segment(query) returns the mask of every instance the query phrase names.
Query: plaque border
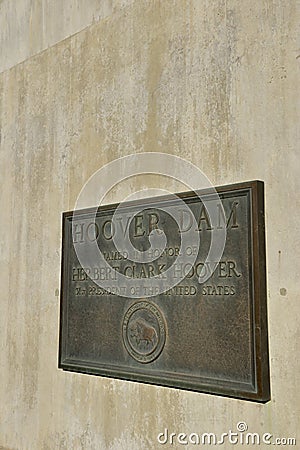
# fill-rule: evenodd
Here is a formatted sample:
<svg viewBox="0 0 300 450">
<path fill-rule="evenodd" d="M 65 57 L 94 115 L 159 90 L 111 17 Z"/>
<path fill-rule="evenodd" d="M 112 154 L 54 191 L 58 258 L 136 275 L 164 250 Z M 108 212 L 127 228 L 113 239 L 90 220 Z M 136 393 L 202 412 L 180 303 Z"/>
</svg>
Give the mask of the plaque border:
<svg viewBox="0 0 300 450">
<path fill-rule="evenodd" d="M 251 235 L 250 239 L 252 263 L 252 269 L 249 275 L 252 286 L 252 353 L 253 379 L 252 383 L 244 383 L 233 380 L 207 378 L 188 374 L 169 373 L 166 379 L 166 371 L 156 371 L 154 375 L 145 373 L 145 365 L 139 369 L 127 370 L 118 366 L 110 365 L 87 360 L 72 359 L 67 357 L 67 341 L 64 331 L 67 325 L 67 308 L 68 302 L 63 299 L 66 288 L 68 269 L 67 260 L 64 250 L 68 246 L 65 241 L 67 220 L 72 220 L 73 211 L 62 212 L 62 241 L 59 337 L 58 368 L 68 371 L 114 378 L 130 381 L 140 382 L 173 388 L 188 390 L 222 396 L 265 403 L 271 399 L 270 383 L 268 328 L 266 270 L 264 181 L 255 180 L 215 187 L 218 194 L 246 190 L 250 191 L 250 221 L 248 225 Z M 166 195 L 121 203 L 121 207 L 125 209 L 141 205 L 145 207 L 149 207 L 174 200 L 172 196 Z M 196 194 L 209 195 L 210 190 L 204 190 L 175 193 L 178 197 L 184 200 L 193 199 Z M 120 203 L 101 206 L 100 211 L 108 213 L 118 207 Z M 81 215 L 91 215 L 100 208 L 94 207 L 81 210 Z"/>
</svg>

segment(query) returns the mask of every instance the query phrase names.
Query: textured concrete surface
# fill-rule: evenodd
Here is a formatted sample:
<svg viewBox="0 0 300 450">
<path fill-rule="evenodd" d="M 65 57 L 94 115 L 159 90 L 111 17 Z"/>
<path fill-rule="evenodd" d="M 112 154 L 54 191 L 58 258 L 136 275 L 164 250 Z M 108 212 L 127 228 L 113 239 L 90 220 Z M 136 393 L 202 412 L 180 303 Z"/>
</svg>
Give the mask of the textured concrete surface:
<svg viewBox="0 0 300 450">
<path fill-rule="evenodd" d="M 6 10 L 6 31 L 1 30 L 2 69 L 28 58 L 0 75 L 0 172 L 2 180 L 0 194 L 0 276 L 2 289 L 0 323 L 0 445 L 5 449 L 32 450 L 51 449 L 158 449 L 157 434 L 168 428 L 169 432 L 221 433 L 236 429 L 237 422 L 246 421 L 251 432 L 270 432 L 276 437 L 296 437 L 300 446 L 299 341 L 300 237 L 299 116 L 299 3 L 278 0 L 146 1 L 119 2 L 115 8 L 109 9 L 110 2 L 100 2 L 110 10 L 73 37 L 60 41 L 90 22 L 92 15 L 83 11 L 83 2 L 62 2 L 79 8 L 76 26 L 61 30 L 58 20 L 67 20 L 68 14 L 62 16 L 55 1 L 38 3 L 49 7 L 49 14 L 43 16 L 49 31 L 43 36 L 39 17 L 26 10 L 27 0 L 17 2 L 20 9 L 13 11 L 13 2 L 2 0 L 0 6 Z M 95 170 L 117 157 L 142 151 L 161 151 L 185 157 L 201 168 L 216 185 L 260 178 L 266 182 L 266 210 L 269 318 L 272 400 L 265 405 L 214 396 L 64 372 L 57 370 L 61 226 L 61 211 L 72 209 L 82 185 Z M 107 201 L 117 201 L 132 190 L 151 185 L 177 190 L 176 184 L 157 177 L 137 178 L 112 192 Z M 23 49 L 17 49 L 11 36 L 28 32 L 29 14 L 35 43 L 30 46 L 26 37 Z M 55 43 L 59 42 L 38 55 L 30 56 Z M 223 448 L 242 448 L 227 443 Z M 182 448 L 176 444 L 164 448 Z"/>
<path fill-rule="evenodd" d="M 0 72 L 11 67 L 40 52 L 68 37 L 78 32 L 89 25 L 109 16 L 120 10 L 132 2 L 134 0 L 90 0 L 86 1 L 76 0 L 13 0 L 0 0 Z"/>
</svg>

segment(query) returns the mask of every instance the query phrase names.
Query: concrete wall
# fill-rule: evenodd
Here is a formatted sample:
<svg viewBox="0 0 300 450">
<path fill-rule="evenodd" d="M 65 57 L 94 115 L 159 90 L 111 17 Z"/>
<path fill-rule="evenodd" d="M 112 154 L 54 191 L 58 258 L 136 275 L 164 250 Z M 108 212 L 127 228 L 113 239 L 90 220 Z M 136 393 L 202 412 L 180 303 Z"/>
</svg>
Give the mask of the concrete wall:
<svg viewBox="0 0 300 450">
<path fill-rule="evenodd" d="M 167 428 L 172 432 L 223 432 L 236 429 L 237 421 L 246 421 L 251 432 L 272 433 L 276 437 L 297 437 L 300 444 L 299 346 L 299 285 L 300 209 L 299 94 L 299 5 L 296 1 L 180 0 L 116 2 L 63 2 L 73 13 L 59 11 L 61 2 L 10 2 L 1 0 L 1 69 L 14 66 L 0 74 L 0 178 L 0 269 L 1 289 L 0 340 L 0 448 L 24 450 L 57 449 L 158 449 L 157 434 Z M 61 232 L 61 211 L 72 209 L 82 185 L 96 169 L 119 156 L 142 151 L 161 151 L 187 158 L 204 171 L 216 185 L 260 178 L 266 182 L 267 261 L 272 401 L 264 405 L 214 396 L 64 372 L 57 369 Z M 116 201 L 134 189 L 152 185 L 177 189 L 169 181 L 151 177 L 133 180 L 111 194 L 109 200 Z M 81 29 L 79 33 L 62 41 L 64 37 Z M 223 448 L 241 448 L 227 443 Z M 44 6 L 44 14 L 33 11 Z M 96 10 L 98 19 L 90 25 Z M 77 25 L 67 27 L 68 20 Z"/>
<path fill-rule="evenodd" d="M 90 0 L 86 1 L 74 0 L 0 0 L 0 71 L 7 69 L 61 41 L 71 35 L 75 34 L 92 23 L 103 19 L 119 12 L 125 7 L 133 2 L 130 0 Z"/>
</svg>

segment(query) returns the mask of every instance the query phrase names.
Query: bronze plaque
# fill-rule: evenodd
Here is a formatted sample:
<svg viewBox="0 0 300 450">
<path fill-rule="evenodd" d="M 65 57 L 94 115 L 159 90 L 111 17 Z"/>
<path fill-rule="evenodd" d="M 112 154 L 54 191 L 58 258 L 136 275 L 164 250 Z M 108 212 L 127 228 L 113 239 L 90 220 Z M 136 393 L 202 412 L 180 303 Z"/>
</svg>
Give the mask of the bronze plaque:
<svg viewBox="0 0 300 450">
<path fill-rule="evenodd" d="M 167 386 L 264 402 L 270 399 L 267 317 L 264 212 L 264 186 L 262 181 L 253 181 L 197 192 L 190 192 L 64 213 L 63 221 L 59 367 L 66 370 Z"/>
</svg>

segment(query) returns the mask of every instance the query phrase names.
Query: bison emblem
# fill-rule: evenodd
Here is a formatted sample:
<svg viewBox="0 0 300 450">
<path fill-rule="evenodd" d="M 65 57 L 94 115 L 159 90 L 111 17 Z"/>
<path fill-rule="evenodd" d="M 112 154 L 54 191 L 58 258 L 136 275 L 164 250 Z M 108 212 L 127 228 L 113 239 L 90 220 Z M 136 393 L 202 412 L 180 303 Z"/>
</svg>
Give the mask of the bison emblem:
<svg viewBox="0 0 300 450">
<path fill-rule="evenodd" d="M 148 344 L 154 345 L 157 341 L 158 336 L 155 328 L 147 323 L 144 319 L 140 318 L 139 318 L 135 320 L 134 320 L 130 326 L 130 336 L 135 339 L 137 345 L 141 345 L 139 344 L 145 345 L 146 348 L 150 345 Z"/>
</svg>

